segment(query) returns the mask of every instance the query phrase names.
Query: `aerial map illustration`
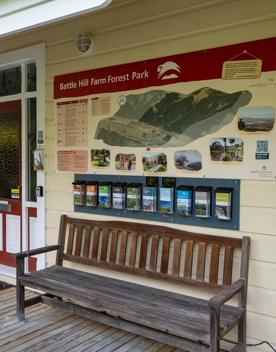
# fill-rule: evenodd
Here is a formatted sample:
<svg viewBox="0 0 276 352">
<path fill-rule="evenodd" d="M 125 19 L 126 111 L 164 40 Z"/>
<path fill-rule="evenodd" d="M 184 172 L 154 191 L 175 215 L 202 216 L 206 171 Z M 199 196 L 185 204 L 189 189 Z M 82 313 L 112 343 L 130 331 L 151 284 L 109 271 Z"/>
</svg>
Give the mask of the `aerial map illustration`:
<svg viewBox="0 0 276 352">
<path fill-rule="evenodd" d="M 207 87 L 203 87 L 186 95 L 175 92 L 170 92 L 163 90 L 153 90 L 139 94 L 130 94 L 126 96 L 125 102 L 113 116 L 102 120 L 98 124 L 95 135 L 95 139 L 101 140 L 106 144 L 111 146 L 128 147 L 174 147 L 183 146 L 201 137 L 217 131 L 232 121 L 239 108 L 245 106 L 250 102 L 252 95 L 248 90 L 234 92 L 229 94 L 225 92 Z"/>
</svg>

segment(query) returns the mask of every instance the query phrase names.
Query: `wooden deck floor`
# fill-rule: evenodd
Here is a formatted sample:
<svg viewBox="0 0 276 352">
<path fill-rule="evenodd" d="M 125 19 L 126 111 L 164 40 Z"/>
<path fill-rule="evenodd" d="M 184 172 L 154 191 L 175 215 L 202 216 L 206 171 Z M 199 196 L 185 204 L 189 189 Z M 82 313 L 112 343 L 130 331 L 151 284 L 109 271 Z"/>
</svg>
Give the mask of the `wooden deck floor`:
<svg viewBox="0 0 276 352">
<path fill-rule="evenodd" d="M 88 351 L 111 352 L 143 352 L 181 352 L 181 350 L 138 336 L 117 329 L 66 313 L 58 309 L 39 304 L 26 309 L 26 322 L 18 322 L 15 315 L 15 288 L 0 290 L 0 352 L 17 352 L 21 351 L 36 352 L 50 352 L 48 351 L 63 352 L 67 351 L 74 352 Z M 27 296 L 31 297 L 33 294 L 27 291 Z"/>
</svg>

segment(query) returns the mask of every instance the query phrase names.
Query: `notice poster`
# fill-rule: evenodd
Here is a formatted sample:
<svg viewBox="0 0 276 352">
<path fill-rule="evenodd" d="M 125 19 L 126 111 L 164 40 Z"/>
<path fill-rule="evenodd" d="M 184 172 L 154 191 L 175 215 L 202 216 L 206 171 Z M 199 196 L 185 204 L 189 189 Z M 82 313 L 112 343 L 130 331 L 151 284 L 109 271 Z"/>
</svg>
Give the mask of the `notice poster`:
<svg viewBox="0 0 276 352">
<path fill-rule="evenodd" d="M 87 103 L 87 98 L 78 100 L 62 102 L 57 103 L 57 147 L 80 147 L 87 146 L 87 132 L 88 126 Z"/>
<path fill-rule="evenodd" d="M 87 172 L 88 166 L 88 151 L 84 150 L 75 150 L 73 151 L 66 150 L 62 151 L 58 151 L 57 154 L 57 167 L 58 171 L 65 172 Z"/>
<path fill-rule="evenodd" d="M 57 107 L 57 150 L 87 149 L 89 157 L 87 173 L 113 175 L 159 175 L 163 177 L 182 177 L 186 175 L 193 178 L 252 179 L 276 179 L 276 126 L 275 122 L 276 100 L 276 50 L 276 37 L 261 40 L 162 57 L 119 65 L 60 75 L 54 78 L 54 97 Z"/>
<path fill-rule="evenodd" d="M 257 59 L 256 59 L 254 60 L 237 60 L 227 61 L 223 63 L 222 78 L 225 79 L 255 79 L 261 77 L 262 61 Z"/>
<path fill-rule="evenodd" d="M 95 115 L 105 115 L 109 113 L 110 113 L 111 97 L 109 96 L 105 97 L 100 97 L 92 98 L 92 116 Z"/>
</svg>

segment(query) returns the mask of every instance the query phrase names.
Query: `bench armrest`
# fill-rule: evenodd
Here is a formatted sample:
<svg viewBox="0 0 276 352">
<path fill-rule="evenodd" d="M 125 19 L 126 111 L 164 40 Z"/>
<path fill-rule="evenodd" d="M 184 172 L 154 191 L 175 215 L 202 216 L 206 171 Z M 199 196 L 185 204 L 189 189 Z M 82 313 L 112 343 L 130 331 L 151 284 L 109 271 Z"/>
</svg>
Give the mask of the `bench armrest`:
<svg viewBox="0 0 276 352">
<path fill-rule="evenodd" d="M 231 286 L 225 288 L 216 295 L 209 300 L 208 304 L 211 309 L 215 309 L 216 310 L 220 308 L 223 304 L 229 300 L 238 293 L 242 291 L 242 290 L 245 286 L 245 282 L 244 279 L 238 279 L 238 280 L 234 282 Z"/>
<path fill-rule="evenodd" d="M 51 245 L 49 246 L 38 248 L 31 250 L 20 253 L 18 253 L 14 254 L 14 255 L 17 260 L 20 259 L 44 253 L 52 251 L 57 250 L 60 248 L 60 245 Z"/>
</svg>

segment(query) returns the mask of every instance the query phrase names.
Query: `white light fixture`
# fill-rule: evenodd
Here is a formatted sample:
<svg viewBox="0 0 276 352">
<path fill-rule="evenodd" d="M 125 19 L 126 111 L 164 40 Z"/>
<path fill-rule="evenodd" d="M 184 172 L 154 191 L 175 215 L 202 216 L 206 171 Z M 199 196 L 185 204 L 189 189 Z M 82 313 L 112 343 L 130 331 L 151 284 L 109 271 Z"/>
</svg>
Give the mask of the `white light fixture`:
<svg viewBox="0 0 276 352">
<path fill-rule="evenodd" d="M 84 54 L 89 53 L 92 51 L 94 44 L 94 39 L 90 33 L 82 33 L 76 37 L 75 42 L 76 47 L 80 52 Z"/>
</svg>

